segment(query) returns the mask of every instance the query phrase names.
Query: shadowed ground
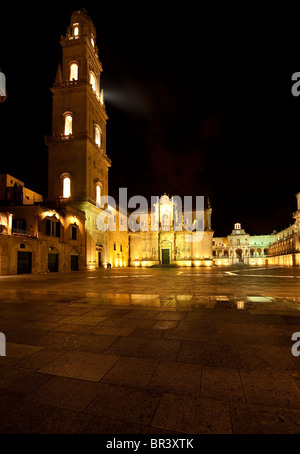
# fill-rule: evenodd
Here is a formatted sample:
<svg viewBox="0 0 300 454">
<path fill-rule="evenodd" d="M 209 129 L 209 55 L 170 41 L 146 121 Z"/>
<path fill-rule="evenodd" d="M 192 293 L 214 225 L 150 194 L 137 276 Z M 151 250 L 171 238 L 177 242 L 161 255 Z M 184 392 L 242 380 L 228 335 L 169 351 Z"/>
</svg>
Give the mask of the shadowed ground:
<svg viewBox="0 0 300 454">
<path fill-rule="evenodd" d="M 292 334 L 300 330 L 300 269 L 230 267 L 209 269 L 193 268 L 117 269 L 73 273 L 0 277 L 0 331 L 6 335 L 7 357 L 0 357 L 0 431 L 7 433 L 104 433 L 108 434 L 143 433 L 300 433 L 300 358 L 291 354 Z"/>
</svg>

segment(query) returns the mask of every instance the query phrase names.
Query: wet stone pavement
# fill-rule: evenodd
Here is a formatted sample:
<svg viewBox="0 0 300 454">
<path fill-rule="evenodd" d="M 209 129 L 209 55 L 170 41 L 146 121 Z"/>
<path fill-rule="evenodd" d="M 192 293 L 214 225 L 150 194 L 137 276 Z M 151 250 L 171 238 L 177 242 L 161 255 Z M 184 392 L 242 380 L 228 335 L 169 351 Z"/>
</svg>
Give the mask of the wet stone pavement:
<svg viewBox="0 0 300 454">
<path fill-rule="evenodd" d="M 0 433 L 6 433 L 167 434 L 300 433 L 300 358 L 292 355 L 292 333 L 300 331 L 300 269 L 230 267 L 208 269 L 192 268 L 118 269 L 73 273 L 0 277 L 0 331 L 6 335 L 6 356 L 0 357 Z"/>
</svg>

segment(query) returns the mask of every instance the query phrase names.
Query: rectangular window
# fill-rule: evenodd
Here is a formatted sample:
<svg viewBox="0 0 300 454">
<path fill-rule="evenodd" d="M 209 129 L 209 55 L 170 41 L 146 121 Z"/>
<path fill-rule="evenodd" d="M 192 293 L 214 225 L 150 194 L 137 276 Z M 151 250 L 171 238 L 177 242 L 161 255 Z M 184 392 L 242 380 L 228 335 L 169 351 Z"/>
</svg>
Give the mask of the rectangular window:
<svg viewBox="0 0 300 454">
<path fill-rule="evenodd" d="M 122 252 L 122 245 L 120 245 L 120 252 Z"/>
<path fill-rule="evenodd" d="M 116 243 L 114 243 L 114 251 L 116 251 Z"/>
<path fill-rule="evenodd" d="M 72 240 L 77 240 L 77 227 L 73 226 L 72 225 L 72 230 L 71 232 L 72 236 Z"/>
<path fill-rule="evenodd" d="M 56 222 L 55 225 L 56 223 L 55 236 L 59 238 L 60 238 L 60 222 Z"/>
<path fill-rule="evenodd" d="M 54 236 L 58 238 L 60 238 L 60 223 L 61 222 L 48 219 L 46 221 L 46 235 L 49 236 Z"/>
</svg>

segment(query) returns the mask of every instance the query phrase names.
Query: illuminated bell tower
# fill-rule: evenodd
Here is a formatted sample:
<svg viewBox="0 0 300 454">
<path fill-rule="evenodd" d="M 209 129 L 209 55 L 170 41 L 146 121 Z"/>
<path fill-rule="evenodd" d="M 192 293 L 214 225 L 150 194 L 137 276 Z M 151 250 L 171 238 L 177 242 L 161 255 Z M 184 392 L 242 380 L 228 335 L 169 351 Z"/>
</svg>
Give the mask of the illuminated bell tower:
<svg viewBox="0 0 300 454">
<path fill-rule="evenodd" d="M 68 204 L 80 209 L 86 213 L 86 265 L 92 269 L 100 264 L 100 254 L 102 263 L 106 261 L 108 256 L 107 246 L 108 242 L 106 233 L 98 231 L 96 227 L 96 219 L 101 210 L 99 206 L 102 195 L 108 195 L 108 172 L 111 162 L 106 153 L 106 128 L 107 116 L 103 96 L 103 92 L 100 88 L 100 77 L 102 70 L 102 65 L 98 56 L 98 49 L 96 43 L 96 30 L 86 11 L 82 9 L 72 13 L 70 25 L 67 29 L 66 35 L 61 38 L 62 54 L 62 65 L 58 66 L 55 82 L 51 89 L 53 96 L 52 125 L 52 136 L 47 138 L 48 154 L 49 158 L 48 167 L 48 201 L 60 204 Z"/>
</svg>

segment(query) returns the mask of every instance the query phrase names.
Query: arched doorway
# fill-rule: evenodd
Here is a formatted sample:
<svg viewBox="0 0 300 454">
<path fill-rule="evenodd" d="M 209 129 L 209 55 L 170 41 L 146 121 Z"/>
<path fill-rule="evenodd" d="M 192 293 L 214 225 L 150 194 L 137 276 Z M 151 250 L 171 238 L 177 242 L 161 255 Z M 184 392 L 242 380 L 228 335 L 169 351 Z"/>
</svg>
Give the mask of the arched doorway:
<svg viewBox="0 0 300 454">
<path fill-rule="evenodd" d="M 243 263 L 243 253 L 241 249 L 237 249 L 236 252 L 236 256 L 238 264 L 239 263 Z"/>
</svg>

